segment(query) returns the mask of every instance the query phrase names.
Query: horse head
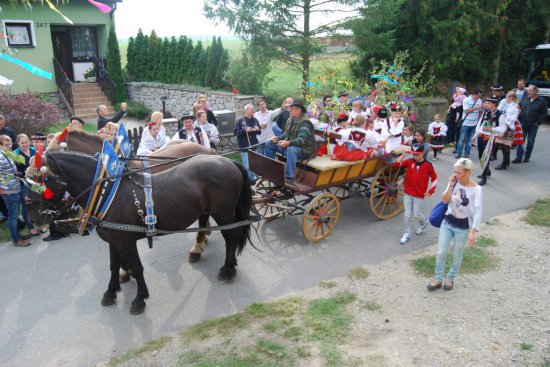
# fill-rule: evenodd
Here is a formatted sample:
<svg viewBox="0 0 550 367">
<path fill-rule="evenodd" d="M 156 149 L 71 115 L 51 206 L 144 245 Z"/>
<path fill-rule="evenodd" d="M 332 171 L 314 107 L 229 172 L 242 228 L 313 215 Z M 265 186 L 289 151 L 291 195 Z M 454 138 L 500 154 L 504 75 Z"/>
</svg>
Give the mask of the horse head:
<svg viewBox="0 0 550 367">
<path fill-rule="evenodd" d="M 31 189 L 28 191 L 27 200 L 27 209 L 29 220 L 36 225 L 41 225 L 49 223 L 56 219 L 64 219 L 71 215 L 75 214 L 75 209 L 71 208 L 65 196 L 66 192 L 66 183 L 46 174 L 47 169 L 43 164 L 42 154 L 38 153 L 30 159 L 29 166 L 26 171 L 26 177 L 32 181 L 34 181 L 34 185 L 38 185 L 42 187 L 41 193 Z M 65 233 L 62 228 L 58 228 L 59 232 Z M 67 229 L 67 234 L 71 229 Z"/>
<path fill-rule="evenodd" d="M 60 185 L 74 197 L 81 197 L 81 194 L 92 182 L 97 163 L 97 159 L 85 154 L 73 152 L 47 152 L 44 161 L 47 168 L 46 176 L 48 181 Z"/>
</svg>

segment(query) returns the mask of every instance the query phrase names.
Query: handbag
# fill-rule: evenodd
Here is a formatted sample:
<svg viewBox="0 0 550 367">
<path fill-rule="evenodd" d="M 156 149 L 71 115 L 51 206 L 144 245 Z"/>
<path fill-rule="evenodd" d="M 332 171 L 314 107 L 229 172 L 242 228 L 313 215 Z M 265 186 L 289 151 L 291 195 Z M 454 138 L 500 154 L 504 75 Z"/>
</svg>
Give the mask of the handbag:
<svg viewBox="0 0 550 367">
<path fill-rule="evenodd" d="M 440 201 L 432 210 L 429 217 L 429 221 L 431 225 L 437 228 L 439 228 L 441 225 L 448 207 L 448 204 L 447 204 L 442 201 Z"/>
</svg>

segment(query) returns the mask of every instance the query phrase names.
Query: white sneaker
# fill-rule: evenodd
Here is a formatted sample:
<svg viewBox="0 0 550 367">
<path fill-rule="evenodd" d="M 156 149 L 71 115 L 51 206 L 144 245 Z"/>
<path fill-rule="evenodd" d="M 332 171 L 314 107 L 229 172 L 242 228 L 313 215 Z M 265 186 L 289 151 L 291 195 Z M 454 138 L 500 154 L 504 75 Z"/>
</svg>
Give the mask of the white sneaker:
<svg viewBox="0 0 550 367">
<path fill-rule="evenodd" d="M 408 242 L 410 238 L 410 235 L 407 233 L 403 234 L 403 235 L 400 240 L 400 244 L 402 245 L 406 245 Z"/>
<path fill-rule="evenodd" d="M 437 160 L 437 157 L 431 157 L 433 158 L 430 160 L 435 161 Z"/>
<path fill-rule="evenodd" d="M 427 222 L 422 225 L 421 225 L 416 229 L 416 233 L 417 235 L 421 235 L 427 227 L 428 226 L 428 222 Z"/>
</svg>

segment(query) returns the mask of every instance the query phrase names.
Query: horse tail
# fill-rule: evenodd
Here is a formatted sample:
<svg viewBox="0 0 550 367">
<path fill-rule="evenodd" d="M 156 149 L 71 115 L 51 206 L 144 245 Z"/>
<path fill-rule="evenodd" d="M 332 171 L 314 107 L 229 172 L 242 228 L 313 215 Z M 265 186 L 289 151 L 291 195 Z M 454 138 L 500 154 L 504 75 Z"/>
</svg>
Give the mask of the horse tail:
<svg viewBox="0 0 550 367">
<path fill-rule="evenodd" d="M 246 168 L 241 164 L 237 162 L 233 162 L 241 172 L 243 179 L 243 183 L 237 205 L 235 209 L 235 216 L 237 221 L 246 220 L 250 218 L 250 213 L 252 205 L 252 191 Z M 251 225 L 247 224 L 238 228 L 239 232 L 237 244 L 237 254 L 240 255 L 245 246 L 247 241 L 251 241 L 250 237 L 251 229 Z"/>
</svg>

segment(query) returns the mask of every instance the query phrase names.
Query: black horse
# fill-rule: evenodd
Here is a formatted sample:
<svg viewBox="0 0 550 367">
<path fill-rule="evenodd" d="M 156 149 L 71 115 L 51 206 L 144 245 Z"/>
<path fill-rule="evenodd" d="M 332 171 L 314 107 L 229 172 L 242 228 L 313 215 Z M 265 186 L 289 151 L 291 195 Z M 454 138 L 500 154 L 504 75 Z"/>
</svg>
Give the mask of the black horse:
<svg viewBox="0 0 550 367">
<path fill-rule="evenodd" d="M 220 156 L 206 155 L 199 155 L 188 160 L 175 167 L 152 175 L 154 208 L 157 219 L 156 228 L 171 231 L 183 230 L 199 219 L 199 223 L 206 223 L 210 215 L 221 226 L 249 219 L 252 199 L 252 194 L 246 170 L 241 164 Z M 120 289 L 119 277 L 118 273 L 122 258 L 130 266 L 138 288 L 130 310 L 131 314 L 138 314 L 144 311 L 146 305 L 144 300 L 150 297 L 143 274 L 143 267 L 137 250 L 136 241 L 145 237 L 145 233 L 141 233 L 107 229 L 98 226 L 97 232 L 101 239 L 109 243 L 111 276 L 107 290 L 104 294 L 101 303 L 105 306 L 115 304 L 116 294 Z M 81 195 L 92 183 L 98 159 L 79 153 L 54 152 L 46 154 L 46 163 L 51 179 L 64 181 L 68 192 L 74 197 L 78 197 L 77 201 L 80 206 L 85 207 L 88 195 Z M 134 204 L 135 195 L 145 210 L 144 192 L 140 187 L 144 182 L 142 173 L 133 173 L 123 177 L 113 202 L 103 220 L 111 222 L 143 226 L 143 221 Z M 250 224 L 222 231 L 226 244 L 226 259 L 218 274 L 219 280 L 230 280 L 235 277 L 237 264 L 236 255 L 241 253 L 250 237 Z"/>
</svg>

